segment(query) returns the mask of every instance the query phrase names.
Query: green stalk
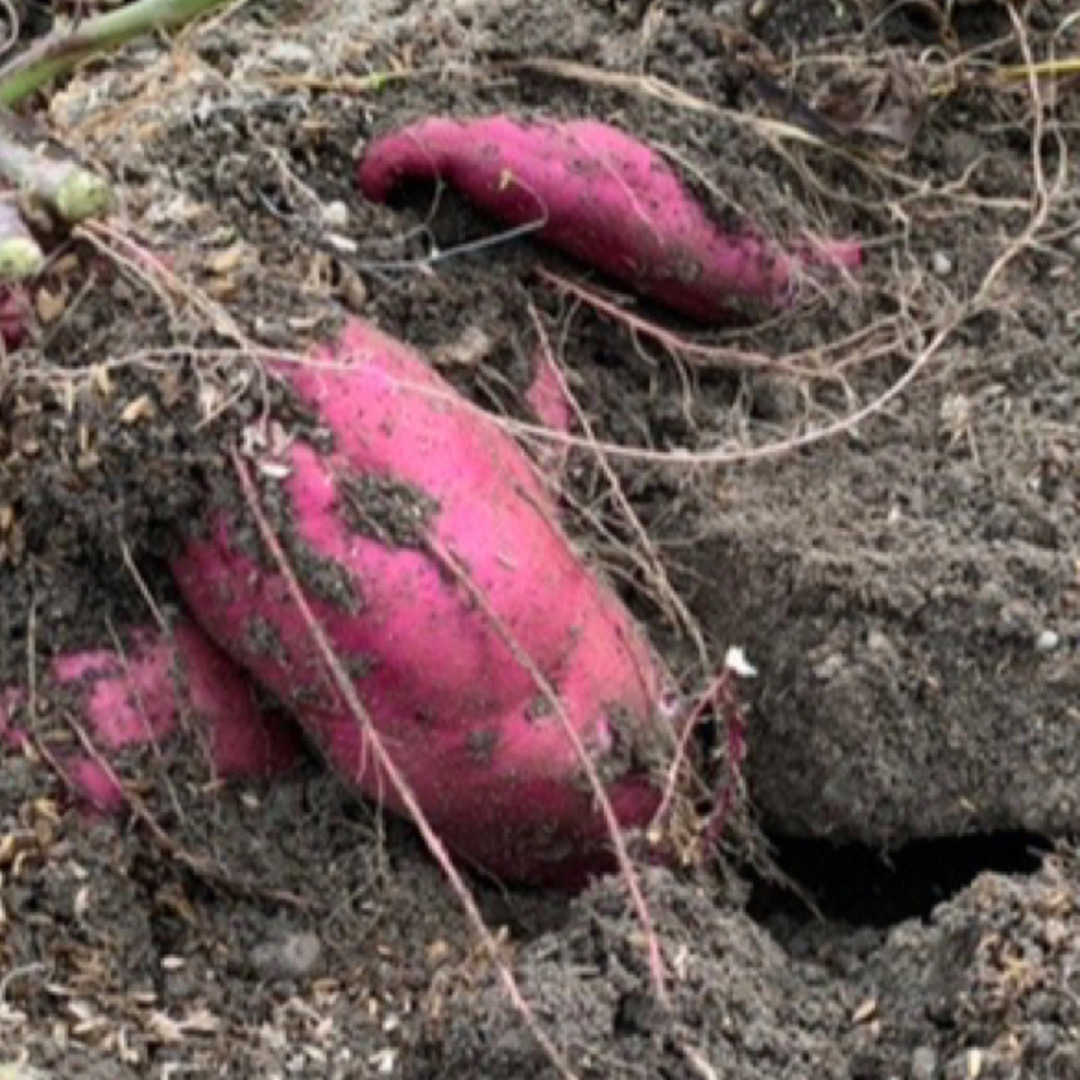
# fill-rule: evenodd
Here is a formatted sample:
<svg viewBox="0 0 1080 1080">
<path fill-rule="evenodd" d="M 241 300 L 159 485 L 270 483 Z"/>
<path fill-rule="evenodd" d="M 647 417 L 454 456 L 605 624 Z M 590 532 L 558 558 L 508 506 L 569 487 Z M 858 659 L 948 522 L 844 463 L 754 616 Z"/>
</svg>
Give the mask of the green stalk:
<svg viewBox="0 0 1080 1080">
<path fill-rule="evenodd" d="M 42 204 L 70 226 L 106 212 L 112 203 L 112 189 L 107 181 L 69 158 L 52 156 L 26 146 L 16 123 L 6 110 L 0 110 L 0 179 L 21 195 Z"/>
<path fill-rule="evenodd" d="M 66 73 L 85 60 L 150 32 L 174 29 L 221 5 L 225 0 L 136 0 L 126 6 L 80 23 L 69 32 L 52 34 L 13 60 L 0 71 L 0 105 L 11 106 L 24 99 L 58 76 Z"/>
</svg>

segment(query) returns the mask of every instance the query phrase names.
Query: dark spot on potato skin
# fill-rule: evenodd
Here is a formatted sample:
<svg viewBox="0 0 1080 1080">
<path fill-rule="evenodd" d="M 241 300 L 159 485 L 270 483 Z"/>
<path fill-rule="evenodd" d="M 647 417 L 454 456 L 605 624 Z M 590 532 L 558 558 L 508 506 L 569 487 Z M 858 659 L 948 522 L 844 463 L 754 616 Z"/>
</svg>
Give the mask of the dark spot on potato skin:
<svg viewBox="0 0 1080 1080">
<path fill-rule="evenodd" d="M 338 476 L 336 485 L 341 515 L 347 527 L 353 532 L 392 548 L 422 548 L 426 546 L 434 521 L 440 510 L 439 502 L 419 488 L 391 477 L 352 474 Z"/>
<path fill-rule="evenodd" d="M 245 646 L 250 655 L 261 657 L 268 657 L 279 663 L 286 663 L 287 654 L 278 629 L 271 622 L 259 615 L 253 615 L 247 620 L 245 639 Z"/>
<path fill-rule="evenodd" d="M 531 723 L 536 723 L 553 714 L 552 704 L 547 696 L 541 693 L 534 697 L 525 710 L 524 714 L 527 721 Z"/>
<path fill-rule="evenodd" d="M 290 541 L 286 546 L 288 555 L 300 582 L 314 596 L 350 615 L 358 615 L 364 611 L 366 605 L 357 581 L 347 568 L 332 560 L 318 555 L 300 541 L 290 536 Z"/>
<path fill-rule="evenodd" d="M 434 710 L 430 708 L 421 708 L 414 711 L 413 716 L 415 723 L 419 726 L 427 728 L 434 728 L 438 722 L 438 718 Z"/>
<path fill-rule="evenodd" d="M 499 738 L 497 730 L 489 728 L 471 730 L 466 737 L 466 742 L 470 755 L 477 764 L 486 766 L 491 764 L 498 744 Z"/>
<path fill-rule="evenodd" d="M 344 667 L 352 679 L 356 682 L 366 679 L 375 671 L 379 664 L 378 658 L 368 654 L 357 654 L 343 658 Z"/>
</svg>

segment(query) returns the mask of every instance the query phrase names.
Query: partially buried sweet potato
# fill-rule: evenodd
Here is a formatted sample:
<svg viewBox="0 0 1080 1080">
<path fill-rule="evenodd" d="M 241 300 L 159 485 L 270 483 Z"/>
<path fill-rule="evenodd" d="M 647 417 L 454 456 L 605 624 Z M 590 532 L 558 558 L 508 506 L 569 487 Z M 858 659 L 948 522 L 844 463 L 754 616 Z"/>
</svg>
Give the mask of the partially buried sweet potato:
<svg viewBox="0 0 1080 1080">
<path fill-rule="evenodd" d="M 297 758 L 300 746 L 292 731 L 262 717 L 245 676 L 193 625 L 181 625 L 167 635 L 148 626 L 131 631 L 122 650 L 96 649 L 60 655 L 53 660 L 38 690 L 41 696 L 72 710 L 74 719 L 95 747 L 92 754 L 74 738 L 60 739 L 55 733 L 49 748 L 71 789 L 91 808 L 108 813 L 123 808 L 125 796 L 116 781 L 127 779 L 120 759 L 124 751 L 166 742 L 184 724 L 192 724 L 206 749 L 210 771 L 221 777 L 265 778 L 286 770 Z M 18 686 L 0 692 L 0 742 L 15 750 L 27 740 L 26 727 L 16 723 L 17 712 L 27 703 L 26 691 Z"/>
<path fill-rule="evenodd" d="M 336 343 L 303 364 L 281 364 L 278 369 L 333 442 L 297 438 L 275 464 L 288 472 L 276 492 L 263 492 L 303 588 L 385 745 L 438 834 L 459 857 L 507 880 L 572 887 L 613 866 L 609 834 L 563 721 L 568 721 L 591 755 L 622 826 L 643 827 L 660 802 L 651 769 L 671 744 L 674 703 L 662 667 L 619 599 L 586 567 L 565 536 L 529 459 L 490 418 L 474 409 L 412 351 L 362 322 L 352 321 Z M 173 569 L 191 612 L 230 654 L 287 703 L 336 769 L 366 794 L 402 811 L 402 801 L 375 765 L 362 727 L 335 690 L 303 618 L 274 562 L 255 543 L 243 506 L 215 516 L 206 532 L 192 537 Z M 565 715 L 562 720 L 504 634 L 516 642 L 551 685 Z"/>
<path fill-rule="evenodd" d="M 29 311 L 29 301 L 19 289 L 0 284 L 0 336 L 6 349 L 14 349 L 23 343 L 27 335 Z"/>
<path fill-rule="evenodd" d="M 696 320 L 713 321 L 729 315 L 733 298 L 749 299 L 776 306 L 793 297 L 800 277 L 815 267 L 854 269 L 863 257 L 858 242 L 833 241 L 791 252 L 780 250 L 751 226 L 727 231 L 711 219 L 660 154 L 617 128 L 597 121 L 527 122 L 502 115 L 463 122 L 442 118 L 426 119 L 379 138 L 368 147 L 358 166 L 357 183 L 365 198 L 383 202 L 403 180 L 443 180 L 501 222 L 512 227 L 536 225 L 539 237 L 651 299 Z"/>
</svg>

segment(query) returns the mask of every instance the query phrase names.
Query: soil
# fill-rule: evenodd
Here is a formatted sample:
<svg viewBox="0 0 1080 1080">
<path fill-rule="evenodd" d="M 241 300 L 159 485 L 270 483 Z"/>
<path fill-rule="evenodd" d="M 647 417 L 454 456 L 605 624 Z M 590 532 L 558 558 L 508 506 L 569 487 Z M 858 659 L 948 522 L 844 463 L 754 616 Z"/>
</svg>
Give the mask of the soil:
<svg viewBox="0 0 1080 1080">
<path fill-rule="evenodd" d="M 355 312 L 419 348 L 475 402 L 510 422 L 532 417 L 525 396 L 542 330 L 599 442 L 651 451 L 610 457 L 610 475 L 587 444 L 571 452 L 563 498 L 569 530 L 613 580 L 691 694 L 708 685 L 730 646 L 742 646 L 758 674 L 743 683 L 749 740 L 744 818 L 713 865 L 643 874 L 667 969 L 669 1005 L 658 1003 L 623 882 L 611 878 L 570 899 L 469 881 L 540 1026 L 578 1077 L 1057 1078 L 1080 1072 L 1080 863 L 1069 844 L 1080 828 L 1080 307 L 1080 191 L 1067 166 L 1080 145 L 1076 76 L 1003 79 L 1002 66 L 1080 53 L 1080 27 L 1066 2 L 938 4 L 525 0 L 283 0 L 231 8 L 173 41 L 142 41 L 80 70 L 37 108 L 54 137 L 114 178 L 121 202 L 114 219 L 69 240 L 35 290 L 33 340 L 0 360 L 0 686 L 34 684 L 52 656 L 182 610 L 166 561 L 212 499 L 233 499 L 228 456 L 307 425 L 267 373 L 258 349 L 304 351 Z M 413 829 L 342 791 L 312 759 L 274 784 L 209 784 L 198 746 L 182 737 L 142 762 L 139 813 L 98 821 L 71 806 L 41 754 L 4 751 L 0 777 L 0 1076 L 53 1076 L 557 1077 Z M 352 185 L 356 157 L 373 137 L 424 115 L 496 112 L 606 119 L 661 147 L 719 219 L 751 214 L 768 233 L 862 236 L 867 265 L 775 314 L 733 302 L 729 323 L 709 330 L 624 298 L 607 282 L 525 239 L 509 239 L 450 192 L 416 186 L 384 206 L 363 202 Z M 911 906 L 874 893 L 888 859 L 926 887 Z M 841 842 L 863 853 L 849 862 L 815 854 Z M 43 693 L 35 722 L 64 727 Z M 854 120 L 878 123 L 877 136 L 837 131 Z M 850 903 L 830 906 L 840 875 Z"/>
</svg>

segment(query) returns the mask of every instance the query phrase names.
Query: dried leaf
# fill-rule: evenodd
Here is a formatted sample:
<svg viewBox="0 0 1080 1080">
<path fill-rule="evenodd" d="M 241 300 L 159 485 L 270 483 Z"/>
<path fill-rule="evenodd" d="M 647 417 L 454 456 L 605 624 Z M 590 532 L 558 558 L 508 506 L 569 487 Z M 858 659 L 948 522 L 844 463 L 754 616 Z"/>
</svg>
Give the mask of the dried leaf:
<svg viewBox="0 0 1080 1080">
<path fill-rule="evenodd" d="M 844 137 L 879 139 L 908 150 L 914 145 L 926 117 L 929 100 L 927 81 L 922 70 L 901 54 L 893 53 L 884 67 L 870 70 L 864 68 L 838 72 L 812 100 L 813 110 Z"/>
<path fill-rule="evenodd" d="M 247 245 L 237 243 L 228 248 L 213 254 L 209 257 L 206 264 L 211 273 L 219 276 L 231 274 L 242 266 L 249 259 Z"/>
<path fill-rule="evenodd" d="M 143 394 L 127 403 L 120 414 L 120 421 L 125 425 L 130 425 L 142 419 L 149 418 L 154 415 L 154 408 L 153 403 L 149 395 Z"/>
<path fill-rule="evenodd" d="M 57 321 L 66 309 L 68 297 L 66 290 L 62 289 L 56 294 L 43 287 L 38 289 L 35 298 L 35 306 L 38 318 L 43 325 L 47 326 Z"/>
</svg>

